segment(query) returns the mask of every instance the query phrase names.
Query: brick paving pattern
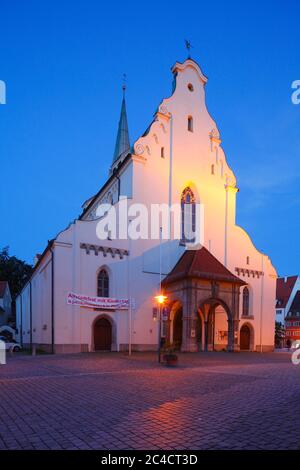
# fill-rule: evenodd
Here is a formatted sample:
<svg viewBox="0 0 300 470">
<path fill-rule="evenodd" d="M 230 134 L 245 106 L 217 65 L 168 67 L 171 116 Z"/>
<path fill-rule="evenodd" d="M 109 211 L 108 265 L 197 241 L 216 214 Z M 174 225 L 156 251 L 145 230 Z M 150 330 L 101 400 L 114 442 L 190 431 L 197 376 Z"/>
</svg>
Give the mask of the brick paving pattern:
<svg viewBox="0 0 300 470">
<path fill-rule="evenodd" d="M 258 354 L 254 353 L 221 353 L 181 354 L 178 368 L 168 368 L 158 365 L 154 354 L 135 353 L 132 357 L 116 353 L 96 354 L 34 356 L 16 355 L 8 358 L 8 364 L 0 367 L 0 449 L 162 449 L 166 450 L 179 449 L 300 449 L 300 366 L 294 366 L 291 362 L 289 353 Z"/>
</svg>

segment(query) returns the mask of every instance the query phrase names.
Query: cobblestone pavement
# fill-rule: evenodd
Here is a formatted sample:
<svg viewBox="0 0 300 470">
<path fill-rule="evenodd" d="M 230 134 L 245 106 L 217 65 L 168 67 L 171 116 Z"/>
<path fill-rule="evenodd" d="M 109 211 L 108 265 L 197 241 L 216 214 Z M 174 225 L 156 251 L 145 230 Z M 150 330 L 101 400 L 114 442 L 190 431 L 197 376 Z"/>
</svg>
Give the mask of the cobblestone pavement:
<svg viewBox="0 0 300 470">
<path fill-rule="evenodd" d="M 289 353 L 258 354 L 254 353 L 221 353 L 181 354 L 178 368 L 168 368 L 158 365 L 154 354 L 136 353 L 131 357 L 115 353 L 94 354 L 34 356 L 17 355 L 8 358 L 8 364 L 0 367 L 0 449 L 166 449 L 300 449 L 300 366 L 292 365 Z"/>
</svg>

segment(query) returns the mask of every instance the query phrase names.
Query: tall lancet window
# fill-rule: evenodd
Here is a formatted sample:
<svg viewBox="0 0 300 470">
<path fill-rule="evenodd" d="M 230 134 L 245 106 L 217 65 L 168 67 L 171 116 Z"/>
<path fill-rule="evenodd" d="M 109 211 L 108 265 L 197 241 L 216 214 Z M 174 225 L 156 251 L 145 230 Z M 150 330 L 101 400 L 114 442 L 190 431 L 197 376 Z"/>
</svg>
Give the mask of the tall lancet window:
<svg viewBox="0 0 300 470">
<path fill-rule="evenodd" d="M 181 198 L 181 241 L 184 243 L 193 243 L 195 240 L 195 235 L 194 235 L 196 227 L 196 206 L 195 197 L 190 187 L 186 187 L 182 193 Z"/>
<path fill-rule="evenodd" d="M 97 293 L 98 297 L 109 297 L 109 277 L 107 272 L 105 269 L 101 269 L 98 274 L 97 283 Z"/>
<path fill-rule="evenodd" d="M 244 316 L 248 316 L 249 314 L 249 291 L 248 287 L 245 287 L 243 291 L 243 298 L 242 315 Z"/>
</svg>

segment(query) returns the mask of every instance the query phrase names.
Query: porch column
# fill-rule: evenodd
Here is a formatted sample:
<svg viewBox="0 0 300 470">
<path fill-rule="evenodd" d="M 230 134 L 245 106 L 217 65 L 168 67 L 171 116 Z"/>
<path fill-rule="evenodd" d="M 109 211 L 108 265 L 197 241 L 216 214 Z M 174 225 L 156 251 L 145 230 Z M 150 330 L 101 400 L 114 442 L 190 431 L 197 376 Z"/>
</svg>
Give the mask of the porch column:
<svg viewBox="0 0 300 470">
<path fill-rule="evenodd" d="M 197 352 L 198 350 L 196 333 L 196 329 L 197 315 L 196 306 L 193 297 L 193 291 L 191 287 L 186 290 L 185 299 L 183 305 L 183 314 L 182 318 L 183 324 L 182 335 L 182 339 L 181 352 Z"/>
<path fill-rule="evenodd" d="M 234 332 L 233 321 L 232 319 L 228 319 L 228 352 L 233 352 L 234 350 Z"/>
<path fill-rule="evenodd" d="M 234 352 L 236 352 L 240 351 L 239 336 L 239 319 L 234 319 L 236 320 L 233 320 L 234 340 Z"/>
<path fill-rule="evenodd" d="M 240 350 L 239 343 L 238 335 L 239 325 L 239 320 L 237 319 L 233 319 L 235 320 L 230 319 L 229 321 L 228 319 L 228 351 L 232 352 L 236 352 Z"/>
<path fill-rule="evenodd" d="M 204 322 L 204 351 L 207 352 L 208 350 L 208 320 L 207 318 Z"/>
</svg>

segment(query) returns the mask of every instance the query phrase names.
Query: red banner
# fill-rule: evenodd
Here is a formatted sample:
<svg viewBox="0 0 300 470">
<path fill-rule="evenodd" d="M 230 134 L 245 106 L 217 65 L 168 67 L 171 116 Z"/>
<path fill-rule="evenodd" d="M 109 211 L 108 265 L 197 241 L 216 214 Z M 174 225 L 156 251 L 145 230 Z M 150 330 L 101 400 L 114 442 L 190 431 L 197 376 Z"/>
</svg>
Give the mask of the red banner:
<svg viewBox="0 0 300 470">
<path fill-rule="evenodd" d="M 96 297 L 84 295 L 77 294 L 70 292 L 67 298 L 67 303 L 71 305 L 77 305 L 86 307 L 97 308 L 109 309 L 116 310 L 121 310 L 128 309 L 130 304 L 129 299 L 116 299 L 107 297 Z"/>
</svg>

